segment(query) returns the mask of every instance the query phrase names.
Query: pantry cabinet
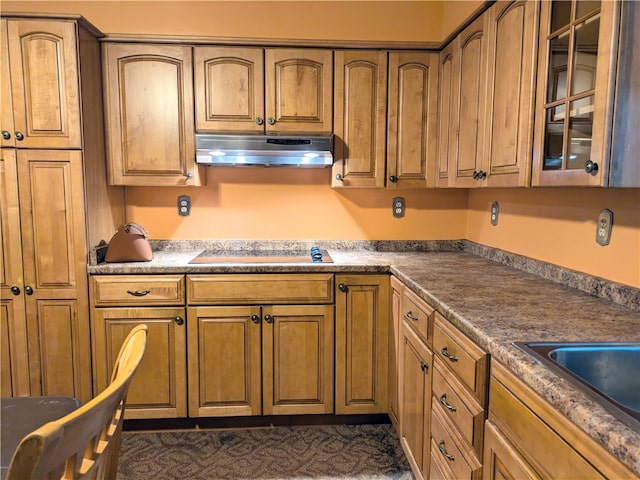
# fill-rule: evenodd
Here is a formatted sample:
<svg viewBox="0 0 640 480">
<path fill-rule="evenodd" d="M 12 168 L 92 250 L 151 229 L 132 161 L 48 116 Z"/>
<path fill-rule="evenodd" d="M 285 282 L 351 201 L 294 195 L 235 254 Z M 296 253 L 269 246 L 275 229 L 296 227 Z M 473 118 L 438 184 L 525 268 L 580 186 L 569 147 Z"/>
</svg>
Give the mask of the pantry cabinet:
<svg viewBox="0 0 640 480">
<path fill-rule="evenodd" d="M 610 161 L 622 161 L 624 157 L 617 160 L 610 156 L 612 133 L 612 119 L 618 55 L 618 28 L 621 4 L 627 2 L 581 2 L 574 0 L 569 2 L 542 2 L 540 20 L 538 79 L 532 181 L 532 186 L 616 186 L 615 182 L 609 183 Z M 640 185 L 640 181 L 636 177 L 635 186 Z"/>
<path fill-rule="evenodd" d="M 387 413 L 388 390 L 389 316 L 389 275 L 351 275 L 337 274 L 335 280 L 337 287 L 335 306 L 336 316 L 335 339 L 336 377 L 335 398 L 335 414 L 362 414 Z"/>
<path fill-rule="evenodd" d="M 192 63 L 192 50 L 191 46 L 117 43 L 104 42 L 102 51 L 103 57 L 104 90 L 108 167 L 108 181 L 110 185 L 181 186 L 196 186 L 206 183 L 204 167 L 196 165 L 195 154 L 193 78 Z"/>
<path fill-rule="evenodd" d="M 211 46 L 195 46 L 194 52 L 196 129 L 201 132 L 240 133 L 289 133 L 330 134 L 332 130 L 332 86 L 333 64 L 332 51 L 323 49 L 260 48 Z"/>
</svg>

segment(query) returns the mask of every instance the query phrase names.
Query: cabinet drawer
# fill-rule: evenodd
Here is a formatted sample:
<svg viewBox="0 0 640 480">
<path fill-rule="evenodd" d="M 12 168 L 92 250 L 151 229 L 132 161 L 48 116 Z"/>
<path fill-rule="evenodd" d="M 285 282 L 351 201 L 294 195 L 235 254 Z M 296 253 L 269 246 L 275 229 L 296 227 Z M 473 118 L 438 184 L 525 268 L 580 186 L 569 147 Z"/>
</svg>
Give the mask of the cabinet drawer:
<svg viewBox="0 0 640 480">
<path fill-rule="evenodd" d="M 444 413 L 438 402 L 432 405 L 431 435 L 432 439 L 432 456 L 439 457 L 441 461 L 439 463 L 445 465 L 455 479 L 480 480 L 482 473 L 482 466 L 477 458 L 464 447 L 460 447 L 454 437 L 454 429 L 451 429 L 448 422 L 444 418 Z"/>
<path fill-rule="evenodd" d="M 483 427 L 485 416 L 485 410 L 479 405 L 477 401 L 453 375 L 447 375 L 447 369 L 437 356 L 434 361 L 433 391 L 433 402 L 438 403 L 443 407 L 442 411 L 450 421 L 457 429 L 461 437 L 476 454 L 480 458 L 482 454 Z"/>
<path fill-rule="evenodd" d="M 488 355 L 456 329 L 445 319 L 437 313 L 435 315 L 433 344 L 434 354 L 439 359 L 451 370 L 456 374 L 461 381 L 479 401 L 480 405 L 486 405 Z"/>
<path fill-rule="evenodd" d="M 206 275 L 187 275 L 187 290 L 188 304 L 192 305 L 207 304 L 228 305 L 251 304 L 313 304 L 332 303 L 334 299 L 333 274 L 240 274 Z"/>
<path fill-rule="evenodd" d="M 91 276 L 91 287 L 92 301 L 96 307 L 108 306 L 149 305 L 184 305 L 185 297 L 184 293 L 185 283 L 183 275 L 123 275 L 113 276 Z"/>
<path fill-rule="evenodd" d="M 432 333 L 433 329 L 432 324 L 432 317 L 434 310 L 415 294 L 411 290 L 405 289 L 402 294 L 401 307 L 401 315 L 405 322 L 412 327 L 415 332 L 429 345 L 431 345 Z"/>
</svg>

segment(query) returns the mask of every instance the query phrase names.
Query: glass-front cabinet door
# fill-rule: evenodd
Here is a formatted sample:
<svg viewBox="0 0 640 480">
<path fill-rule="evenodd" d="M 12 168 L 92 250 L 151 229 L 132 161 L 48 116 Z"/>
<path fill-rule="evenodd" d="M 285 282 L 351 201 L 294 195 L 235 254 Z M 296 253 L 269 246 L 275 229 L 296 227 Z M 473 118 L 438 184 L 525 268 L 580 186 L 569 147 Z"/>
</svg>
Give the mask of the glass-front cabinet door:
<svg viewBox="0 0 640 480">
<path fill-rule="evenodd" d="M 542 2 L 540 27 L 539 64 L 532 185 L 537 186 L 606 185 L 608 174 L 616 51 L 617 45 L 616 38 L 619 4 L 611 1 L 557 0 L 549 2 Z"/>
</svg>

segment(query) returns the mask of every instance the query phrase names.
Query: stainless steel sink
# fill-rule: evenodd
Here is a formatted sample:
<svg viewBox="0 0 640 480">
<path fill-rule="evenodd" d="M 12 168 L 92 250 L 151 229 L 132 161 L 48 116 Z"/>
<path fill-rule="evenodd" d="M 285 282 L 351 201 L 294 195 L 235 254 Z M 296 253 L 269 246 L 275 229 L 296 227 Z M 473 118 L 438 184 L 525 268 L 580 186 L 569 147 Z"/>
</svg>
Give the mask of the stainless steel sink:
<svg viewBox="0 0 640 480">
<path fill-rule="evenodd" d="M 640 343 L 583 343 L 567 342 L 563 343 L 549 342 L 516 342 L 514 345 L 566 378 L 590 395 L 614 415 L 629 426 L 640 429 Z"/>
</svg>

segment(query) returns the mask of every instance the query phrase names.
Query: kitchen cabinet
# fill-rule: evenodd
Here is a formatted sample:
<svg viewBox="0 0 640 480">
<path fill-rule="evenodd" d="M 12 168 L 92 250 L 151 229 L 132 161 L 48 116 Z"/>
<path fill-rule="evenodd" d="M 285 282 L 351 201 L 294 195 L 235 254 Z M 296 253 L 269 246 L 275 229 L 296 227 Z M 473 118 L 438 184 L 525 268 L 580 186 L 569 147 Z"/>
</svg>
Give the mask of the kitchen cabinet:
<svg viewBox="0 0 640 480">
<path fill-rule="evenodd" d="M 619 56 L 618 48 L 628 51 L 639 43 L 633 32 L 637 30 L 637 7 L 626 2 L 572 2 L 543 2 L 541 6 L 539 45 L 539 79 L 537 91 L 532 181 L 533 186 L 640 186 L 636 154 L 629 150 L 624 153 L 624 144 L 637 137 L 636 130 L 629 136 L 624 127 L 619 128 L 619 138 L 613 130 L 614 102 L 620 106 L 622 117 L 615 118 L 618 125 L 634 125 L 633 118 L 638 118 L 637 105 L 632 99 L 637 98 L 638 72 L 627 69 L 632 56 Z M 611 155 L 611 139 L 617 147 L 620 155 Z"/>
<path fill-rule="evenodd" d="M 332 104 L 333 100 L 332 77 L 332 51 L 324 49 L 263 48 L 211 46 L 195 46 L 194 52 L 196 129 L 200 132 L 290 134 L 295 133 L 318 134 L 330 134 L 332 130 Z"/>
<path fill-rule="evenodd" d="M 484 450 L 484 479 L 503 478 L 503 473 L 507 472 L 519 478 L 633 478 L 637 477 L 601 446 L 556 410 L 500 363 L 492 361 L 490 387 L 489 414 L 485 429 L 486 440 Z"/>
<path fill-rule="evenodd" d="M 121 343 L 134 326 L 143 323 L 148 326 L 147 343 L 144 356 L 129 389 L 125 418 L 131 419 L 148 418 L 178 418 L 187 416 L 186 317 L 184 275 L 114 275 L 92 276 L 90 286 L 94 389 L 99 392 L 108 385 Z"/>
<path fill-rule="evenodd" d="M 438 54 L 429 52 L 408 52 L 396 51 L 387 53 L 379 52 L 337 51 L 335 55 L 335 127 L 336 139 L 333 187 L 346 187 L 425 188 L 434 184 L 433 180 L 437 142 L 437 95 L 438 81 L 437 68 Z"/>
<path fill-rule="evenodd" d="M 488 386 L 488 355 L 472 342 L 449 322 L 436 312 L 434 319 L 433 339 L 434 365 L 432 392 L 431 465 L 447 478 L 456 478 L 479 479 L 482 474 L 483 434 L 483 424 L 486 417 L 486 410 Z"/>
<path fill-rule="evenodd" d="M 388 390 L 389 316 L 389 275 L 350 275 L 338 274 L 335 279 L 337 287 L 335 302 L 336 321 L 335 332 L 335 375 L 336 379 L 335 394 L 335 414 L 362 414 L 387 413 Z"/>
<path fill-rule="evenodd" d="M 102 52 L 103 58 L 104 92 L 108 166 L 108 181 L 110 185 L 145 186 L 196 186 L 206 183 L 204 167 L 196 165 L 195 152 L 192 50 L 191 46 L 117 43 L 104 42 Z"/>
<path fill-rule="evenodd" d="M 82 147 L 81 117 L 77 49 L 76 21 L 64 20 L 3 18 L 1 26 L 3 95 L 1 120 L 2 126 L 2 147 L 60 149 L 78 149 Z"/>
<path fill-rule="evenodd" d="M 399 356 L 401 319 L 401 301 L 404 290 L 404 285 L 398 278 L 392 275 L 390 278 L 391 300 L 391 314 L 389 330 L 389 347 L 388 360 L 389 364 L 388 369 L 389 374 L 388 381 L 388 415 L 397 433 L 400 434 L 399 372 L 400 360 Z"/>
<path fill-rule="evenodd" d="M 334 412 L 334 335 L 333 274 L 202 274 L 187 275 L 187 293 L 189 416 L 219 416 L 293 414 L 325 414 Z"/>
</svg>

